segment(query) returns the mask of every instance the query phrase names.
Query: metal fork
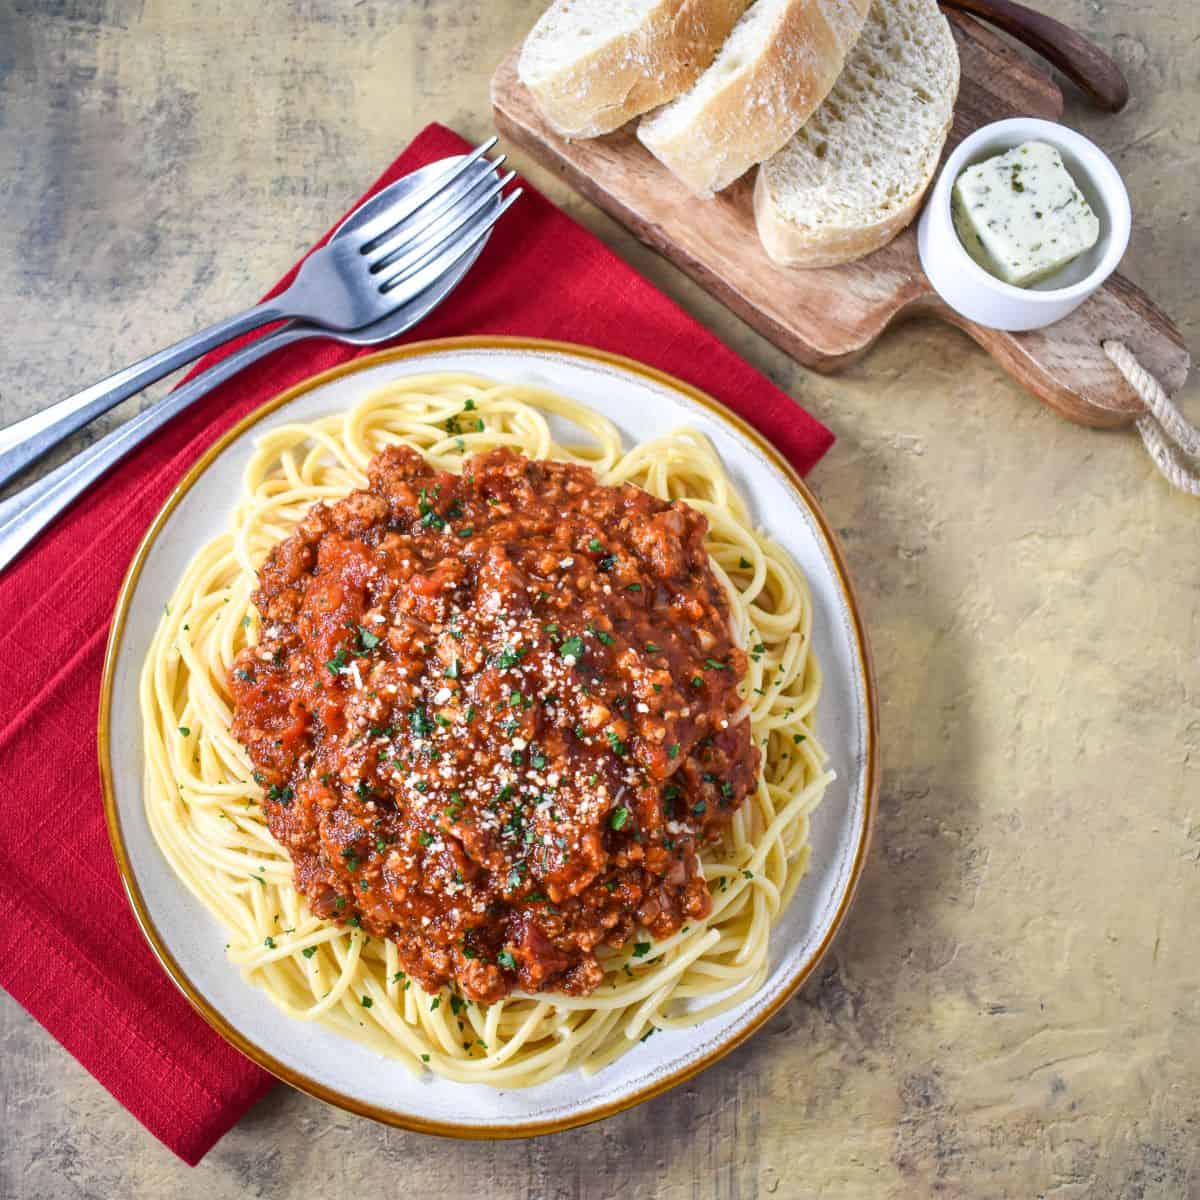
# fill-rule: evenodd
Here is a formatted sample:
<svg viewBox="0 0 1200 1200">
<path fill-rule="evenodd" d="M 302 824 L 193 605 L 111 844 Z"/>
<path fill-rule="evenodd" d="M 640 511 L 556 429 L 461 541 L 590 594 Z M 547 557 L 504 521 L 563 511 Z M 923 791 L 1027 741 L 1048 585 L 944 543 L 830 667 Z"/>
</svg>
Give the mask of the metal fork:
<svg viewBox="0 0 1200 1200">
<path fill-rule="evenodd" d="M 479 233 L 464 252 L 443 255 L 448 262 L 445 271 L 418 296 L 381 319 L 361 329 L 336 333 L 300 321 L 291 321 L 256 338 L 173 391 L 0 504 L 0 572 L 60 514 L 111 467 L 172 418 L 227 379 L 281 347 L 308 338 L 324 336 L 362 347 L 392 340 L 422 320 L 450 294 L 467 273 L 482 250 L 491 227 L 522 192 L 517 188 L 505 202 L 493 197 L 463 236 Z M 333 234 L 333 240 L 351 236 L 396 196 L 409 195 L 458 159 L 449 159 L 424 167 L 394 183 L 351 214 Z"/>
<path fill-rule="evenodd" d="M 517 188 L 504 203 L 494 197 L 467 232 L 483 234 L 471 239 L 472 245 L 449 262 L 443 274 L 418 296 L 381 319 L 359 330 L 335 333 L 295 320 L 256 338 L 173 391 L 0 504 L 0 572 L 63 511 L 111 467 L 172 418 L 227 379 L 281 347 L 309 338 L 323 336 L 363 347 L 392 340 L 422 320 L 450 294 L 467 273 L 482 250 L 491 228 L 521 191 Z M 423 185 L 428 176 L 439 174 L 447 159 L 402 178 L 350 215 L 333 235 L 334 240 L 354 235 L 363 221 L 372 219 L 374 207 L 386 205 L 392 195 L 404 195 Z"/>
<path fill-rule="evenodd" d="M 472 228 L 472 222 L 515 176 L 513 172 L 497 177 L 502 155 L 493 163 L 482 157 L 498 142 L 494 136 L 424 187 L 386 207 L 353 231 L 353 235 L 334 239 L 305 259 L 292 285 L 279 295 L 179 342 L 42 411 L 0 430 L 0 487 L 72 432 L 136 392 L 229 340 L 274 321 L 291 317 L 331 331 L 350 331 L 371 324 L 408 302 L 441 276 L 453 262 L 465 255 L 488 230 Z M 515 193 L 502 201 L 501 212 L 515 200 Z"/>
</svg>

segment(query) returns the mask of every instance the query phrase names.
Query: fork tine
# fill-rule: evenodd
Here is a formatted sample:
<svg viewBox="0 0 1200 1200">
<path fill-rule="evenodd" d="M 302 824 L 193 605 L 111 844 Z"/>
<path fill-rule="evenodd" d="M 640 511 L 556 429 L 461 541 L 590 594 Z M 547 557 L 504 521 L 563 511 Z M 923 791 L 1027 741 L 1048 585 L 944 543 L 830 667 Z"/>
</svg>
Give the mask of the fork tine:
<svg viewBox="0 0 1200 1200">
<path fill-rule="evenodd" d="M 384 240 L 377 239 L 371 248 L 365 252 L 372 274 L 387 265 L 400 251 L 425 244 L 443 222 L 441 218 L 462 206 L 480 186 L 493 184 L 499 174 L 499 168 L 508 156 L 503 154 L 490 163 L 490 169 L 478 172 L 473 179 L 444 190 L 434 203 L 430 204 L 422 214 L 420 222 L 407 220 Z M 514 177 L 511 171 L 507 178 Z"/>
<path fill-rule="evenodd" d="M 467 155 L 463 160 L 448 169 L 414 194 L 386 209 L 354 233 L 354 240 L 361 252 L 368 252 L 373 244 L 389 234 L 400 224 L 418 212 L 424 205 L 437 196 L 498 143 L 498 136 L 494 135 Z"/>
<path fill-rule="evenodd" d="M 401 281 L 394 282 L 389 275 L 379 281 L 379 291 L 389 295 L 399 287 L 408 295 L 415 297 L 451 269 L 463 258 L 467 256 L 477 243 L 485 237 L 500 218 L 516 201 L 523 193 L 523 188 L 517 188 L 502 200 L 499 206 L 482 221 L 460 242 L 455 243 L 441 254 Z"/>
<path fill-rule="evenodd" d="M 437 252 L 458 236 L 461 231 L 469 226 L 477 215 L 515 178 L 515 172 L 511 172 L 497 180 L 462 212 L 451 212 L 441 226 L 431 230 L 417 239 L 403 255 L 394 255 L 371 268 L 371 273 L 393 285 L 399 283 L 417 270 Z"/>
</svg>

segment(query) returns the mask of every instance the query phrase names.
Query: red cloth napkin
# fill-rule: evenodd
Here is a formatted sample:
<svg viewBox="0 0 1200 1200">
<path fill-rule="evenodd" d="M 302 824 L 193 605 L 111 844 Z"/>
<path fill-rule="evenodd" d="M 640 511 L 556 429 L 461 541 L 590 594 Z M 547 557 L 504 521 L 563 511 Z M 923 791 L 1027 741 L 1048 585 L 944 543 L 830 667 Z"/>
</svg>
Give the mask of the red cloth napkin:
<svg viewBox="0 0 1200 1200">
<path fill-rule="evenodd" d="M 221 386 L 119 464 L 0 579 L 0 983 L 157 1137 L 193 1165 L 272 1083 L 271 1077 L 227 1044 L 190 1007 L 154 958 L 135 923 L 116 870 L 102 813 L 95 745 L 99 681 L 111 614 L 124 573 L 147 526 L 185 470 L 222 431 L 277 392 L 313 374 L 368 352 L 312 340 L 269 356 Z M 581 342 L 630 356 L 689 380 L 753 422 L 804 473 L 833 442 L 830 433 L 573 221 L 531 190 L 500 223 L 478 264 L 449 300 L 404 341 L 472 333 L 511 333 Z M 465 150 L 468 144 L 444 127 L 431 124 L 378 180 L 368 195 L 424 164 Z"/>
</svg>

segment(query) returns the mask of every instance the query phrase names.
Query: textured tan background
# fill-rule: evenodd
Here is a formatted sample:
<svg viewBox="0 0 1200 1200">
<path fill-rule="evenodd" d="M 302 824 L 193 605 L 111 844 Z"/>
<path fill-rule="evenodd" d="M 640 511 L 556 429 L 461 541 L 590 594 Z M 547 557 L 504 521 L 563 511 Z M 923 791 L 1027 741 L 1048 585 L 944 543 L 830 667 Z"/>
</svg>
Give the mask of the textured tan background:
<svg viewBox="0 0 1200 1200">
<path fill-rule="evenodd" d="M 614 1197 L 1200 1196 L 1200 542 L 1200 503 L 1167 492 L 1133 437 L 1071 428 L 1021 393 L 961 335 L 927 324 L 897 330 L 848 375 L 826 380 L 801 370 L 599 214 L 534 168 L 531 178 L 835 429 L 841 439 L 811 482 L 845 540 L 873 636 L 883 703 L 884 789 L 875 845 L 855 910 L 821 974 L 753 1042 L 675 1093 L 594 1127 L 519 1144 L 456 1144 L 379 1128 L 280 1087 L 193 1172 L 160 1146 L 8 998 L 0 996 L 0 1197 Z M 541 8 L 531 0 L 0 0 L 0 420 L 13 419 L 258 296 L 428 119 L 442 118 L 473 138 L 487 133 L 489 71 Z M 1127 175 L 1138 216 L 1126 270 L 1165 306 L 1200 351 L 1195 182 L 1200 172 L 1200 11 L 1175 0 L 1071 0 L 1055 10 L 1112 47 L 1130 76 L 1135 102 L 1116 119 L 1069 108 L 1069 118 L 1103 142 Z M 1191 382 L 1184 404 L 1200 419 L 1200 386 Z"/>
</svg>

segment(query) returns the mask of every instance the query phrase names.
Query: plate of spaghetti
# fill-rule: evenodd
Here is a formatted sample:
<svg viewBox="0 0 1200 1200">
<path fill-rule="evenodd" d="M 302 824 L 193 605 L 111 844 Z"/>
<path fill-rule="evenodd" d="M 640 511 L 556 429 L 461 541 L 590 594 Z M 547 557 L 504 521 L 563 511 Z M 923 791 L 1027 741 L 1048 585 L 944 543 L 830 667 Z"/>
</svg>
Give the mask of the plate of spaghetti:
<svg viewBox="0 0 1200 1200">
<path fill-rule="evenodd" d="M 844 916 L 864 861 L 877 784 L 876 703 L 865 637 L 838 548 L 810 493 L 757 433 L 695 389 L 641 365 L 581 346 L 487 337 L 424 343 L 361 358 L 295 387 L 240 422 L 194 465 L 150 529 L 129 571 L 113 623 L 102 689 L 99 746 L 110 838 L 138 920 L 164 966 L 201 1014 L 244 1053 L 291 1084 L 350 1110 L 411 1129 L 469 1137 L 519 1136 L 570 1127 L 632 1105 L 694 1074 L 763 1025 L 812 971 Z"/>
</svg>

